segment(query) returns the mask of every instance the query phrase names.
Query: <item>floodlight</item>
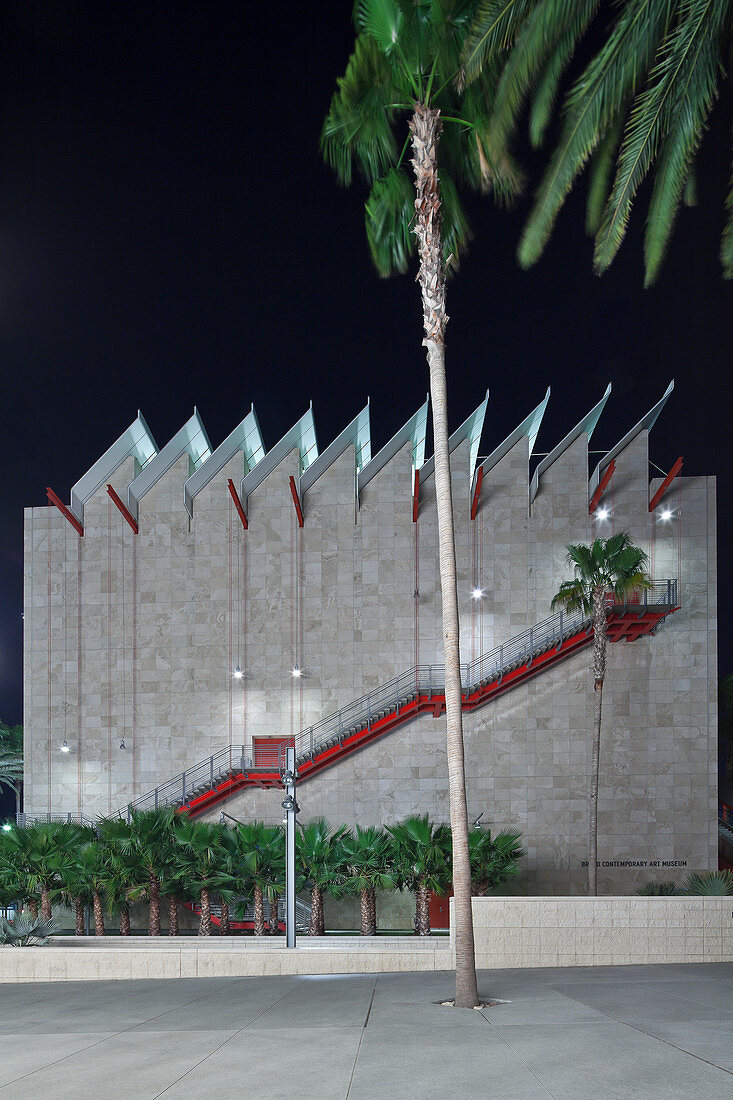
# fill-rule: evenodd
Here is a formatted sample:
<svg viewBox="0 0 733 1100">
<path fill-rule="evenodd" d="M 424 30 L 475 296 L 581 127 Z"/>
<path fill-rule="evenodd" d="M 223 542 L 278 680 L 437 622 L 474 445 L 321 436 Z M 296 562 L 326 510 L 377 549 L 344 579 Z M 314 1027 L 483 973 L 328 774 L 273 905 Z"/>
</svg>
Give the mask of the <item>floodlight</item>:
<svg viewBox="0 0 733 1100">
<path fill-rule="evenodd" d="M 63 740 L 62 744 L 60 747 L 61 752 L 68 753 L 70 750 L 69 746 L 66 740 Z"/>
</svg>

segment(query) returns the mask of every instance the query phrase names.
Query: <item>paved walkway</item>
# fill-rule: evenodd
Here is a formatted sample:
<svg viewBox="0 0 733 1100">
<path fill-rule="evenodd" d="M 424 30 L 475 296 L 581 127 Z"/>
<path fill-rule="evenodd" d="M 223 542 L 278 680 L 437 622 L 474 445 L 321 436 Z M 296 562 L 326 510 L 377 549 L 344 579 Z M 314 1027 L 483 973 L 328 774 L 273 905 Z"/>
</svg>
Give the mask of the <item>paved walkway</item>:
<svg viewBox="0 0 733 1100">
<path fill-rule="evenodd" d="M 0 1100 L 36 1100 L 43 1095 L 58 1100 L 147 1100 L 208 1095 L 224 1100 L 254 1095 L 260 1100 L 365 1100 L 417 1096 L 445 1100 L 457 1095 L 514 1100 L 635 1097 L 730 1099 L 733 1095 L 733 963 L 495 971 L 480 973 L 481 996 L 510 1002 L 478 1011 L 449 1009 L 435 1003 L 451 996 L 451 974 L 443 973 L 12 984 L 0 985 Z"/>
</svg>

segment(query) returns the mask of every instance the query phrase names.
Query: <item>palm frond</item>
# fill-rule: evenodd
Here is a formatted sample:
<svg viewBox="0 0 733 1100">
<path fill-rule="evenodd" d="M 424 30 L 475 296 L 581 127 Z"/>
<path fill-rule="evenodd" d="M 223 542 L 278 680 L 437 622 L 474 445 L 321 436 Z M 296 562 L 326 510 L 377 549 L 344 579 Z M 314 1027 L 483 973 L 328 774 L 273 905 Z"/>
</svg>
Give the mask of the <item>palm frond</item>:
<svg viewBox="0 0 733 1100">
<path fill-rule="evenodd" d="M 415 251 L 415 240 L 412 230 L 415 195 L 414 187 L 406 171 L 394 168 L 388 174 L 374 182 L 365 206 L 365 215 L 367 239 L 373 262 L 381 277 L 388 277 L 396 273 L 405 273 L 408 267 L 409 260 Z"/>
<path fill-rule="evenodd" d="M 589 185 L 586 209 L 586 231 L 589 236 L 595 236 L 600 227 L 610 188 L 611 175 L 624 121 L 624 110 L 618 113 L 617 118 L 609 127 L 604 137 L 592 157 L 589 174 Z"/>
<path fill-rule="evenodd" d="M 402 21 L 402 11 L 396 0 L 357 0 L 354 6 L 353 21 L 358 31 L 371 37 L 377 44 L 382 52 L 387 56 L 395 50 L 399 38 Z"/>
<path fill-rule="evenodd" d="M 638 0 L 622 9 L 605 44 L 574 84 L 566 100 L 565 117 L 560 140 L 538 192 L 536 200 L 521 238 L 518 253 L 520 265 L 528 268 L 541 255 L 560 209 L 575 179 L 597 146 L 605 129 L 613 120 L 629 94 L 635 90 L 669 23 L 670 0 Z"/>
<path fill-rule="evenodd" d="M 541 0 L 482 0 L 477 6 L 473 24 L 467 38 L 462 57 L 462 68 L 461 83 L 465 82 L 469 83 L 478 75 L 488 58 L 504 50 L 514 42 L 533 10 Z"/>
<path fill-rule="evenodd" d="M 727 218 L 721 244 L 721 251 L 720 255 L 725 279 L 733 279 L 733 178 L 732 176 L 730 189 L 727 197 L 726 204 Z"/>
<path fill-rule="evenodd" d="M 687 174 L 700 137 L 700 132 L 715 95 L 717 67 L 716 44 L 729 7 L 729 0 L 680 0 L 678 20 L 664 43 L 645 89 L 636 99 L 630 114 L 619 156 L 617 175 L 596 242 L 594 262 L 599 273 L 607 269 L 623 240 L 633 200 L 663 140 L 668 154 L 652 200 L 654 212 L 650 217 L 646 246 L 647 283 L 652 281 L 664 252 Z"/>
</svg>

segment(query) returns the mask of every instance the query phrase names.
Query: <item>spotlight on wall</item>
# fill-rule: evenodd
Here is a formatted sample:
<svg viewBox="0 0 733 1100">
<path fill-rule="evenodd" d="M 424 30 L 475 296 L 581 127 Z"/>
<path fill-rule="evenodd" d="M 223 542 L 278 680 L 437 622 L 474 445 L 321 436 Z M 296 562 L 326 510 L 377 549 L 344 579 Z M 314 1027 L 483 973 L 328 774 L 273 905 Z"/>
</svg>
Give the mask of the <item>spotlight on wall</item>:
<svg viewBox="0 0 733 1100">
<path fill-rule="evenodd" d="M 291 675 L 296 678 L 300 678 L 302 675 L 302 670 L 296 664 L 291 671 Z"/>
<path fill-rule="evenodd" d="M 2 825 L 2 831 L 8 832 L 12 831 L 12 824 L 8 822 L 7 822 Z"/>
<path fill-rule="evenodd" d="M 474 600 L 478 600 L 482 598 L 483 592 L 481 588 L 475 587 L 472 591 L 472 597 Z"/>
<path fill-rule="evenodd" d="M 126 749 L 126 745 L 123 737 L 120 742 L 120 749 L 124 750 Z"/>
<path fill-rule="evenodd" d="M 71 750 L 70 749 L 66 740 L 63 740 L 62 744 L 60 747 L 61 752 L 67 753 Z"/>
<path fill-rule="evenodd" d="M 672 517 L 672 511 L 667 508 L 662 511 L 660 519 L 663 521 L 670 521 Z"/>
<path fill-rule="evenodd" d="M 241 680 L 244 674 L 240 666 L 238 664 L 235 669 L 233 674 L 235 679 Z"/>
<path fill-rule="evenodd" d="M 600 507 L 596 513 L 596 518 L 599 520 L 605 520 L 609 518 L 609 509 L 606 507 Z"/>
</svg>

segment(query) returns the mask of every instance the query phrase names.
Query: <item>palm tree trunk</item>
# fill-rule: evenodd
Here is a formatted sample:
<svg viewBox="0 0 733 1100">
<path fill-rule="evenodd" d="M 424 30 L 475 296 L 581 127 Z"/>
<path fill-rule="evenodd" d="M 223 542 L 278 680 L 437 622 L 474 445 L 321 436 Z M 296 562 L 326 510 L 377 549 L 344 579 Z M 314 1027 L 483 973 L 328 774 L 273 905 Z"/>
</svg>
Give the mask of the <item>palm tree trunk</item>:
<svg viewBox="0 0 733 1100">
<path fill-rule="evenodd" d="M 421 883 L 416 890 L 415 934 L 419 936 L 427 936 L 431 935 L 431 931 L 429 909 L 429 891 L 427 887 Z"/>
<path fill-rule="evenodd" d="M 270 911 L 269 932 L 271 935 L 275 935 L 279 934 L 279 923 L 278 912 L 280 896 L 280 893 L 274 893 L 270 905 Z"/>
<path fill-rule="evenodd" d="M 372 903 L 372 890 L 368 887 L 360 891 L 361 936 L 373 936 L 376 934 L 375 907 Z"/>
<path fill-rule="evenodd" d="M 600 744 L 602 709 L 602 694 L 606 668 L 607 642 L 607 617 L 605 589 L 599 586 L 593 592 L 593 623 L 594 635 L 593 664 L 595 700 L 594 733 L 593 737 L 589 801 L 589 846 L 588 891 L 593 896 L 597 895 L 597 835 Z"/>
<path fill-rule="evenodd" d="M 41 919 L 46 920 L 50 920 L 52 915 L 52 910 L 50 897 L 50 893 L 46 885 L 41 887 L 41 904 L 40 911 Z"/>
<path fill-rule="evenodd" d="M 149 911 L 149 936 L 161 936 L 160 911 L 160 883 L 154 875 L 150 873 L 148 881 Z"/>
<path fill-rule="evenodd" d="M 264 909 L 263 894 L 262 890 L 259 886 L 255 886 L 254 891 L 254 936 L 265 936 L 265 926 Z"/>
<path fill-rule="evenodd" d="M 178 899 L 169 895 L 168 902 L 169 930 L 169 936 L 179 936 L 178 906 Z"/>
<path fill-rule="evenodd" d="M 200 917 L 200 922 L 198 936 L 211 936 L 211 919 L 210 896 L 208 888 L 201 888 L 200 905 L 201 910 Z"/>
<path fill-rule="evenodd" d="M 26 904 L 29 911 L 34 921 L 38 918 L 38 905 L 36 900 L 32 898 L 26 899 Z"/>
<path fill-rule="evenodd" d="M 229 908 L 228 904 L 223 898 L 220 900 L 221 912 L 219 933 L 223 936 L 229 936 L 231 933 L 230 927 Z"/>
<path fill-rule="evenodd" d="M 84 904 L 82 898 L 74 898 L 75 924 L 75 936 L 83 936 L 85 933 L 84 908 Z"/>
<path fill-rule="evenodd" d="M 323 894 L 320 886 L 313 884 L 311 892 L 311 912 L 309 930 L 309 936 L 319 936 L 324 934 L 323 929 Z"/>
<path fill-rule="evenodd" d="M 130 936 L 131 934 L 130 911 L 128 903 L 124 903 L 120 908 L 120 927 L 119 925 L 120 936 Z"/>
<path fill-rule="evenodd" d="M 93 904 L 95 931 L 95 936 L 106 936 L 106 931 L 103 916 L 103 911 L 101 897 L 98 891 L 94 891 L 93 896 Z"/>
<path fill-rule="evenodd" d="M 415 226 L 420 264 L 418 279 L 421 286 L 425 337 L 423 342 L 427 350 L 433 416 L 436 490 L 444 645 L 448 773 L 450 813 L 452 833 L 456 968 L 456 1007 L 473 1007 L 479 1003 L 475 963 L 462 720 L 458 605 L 447 408 L 447 387 L 445 371 L 445 331 L 448 320 L 445 302 L 445 274 L 442 255 L 441 206 L 437 164 L 437 153 L 442 125 L 439 110 L 416 103 L 409 125 L 412 135 L 413 167 L 416 187 Z"/>
</svg>

